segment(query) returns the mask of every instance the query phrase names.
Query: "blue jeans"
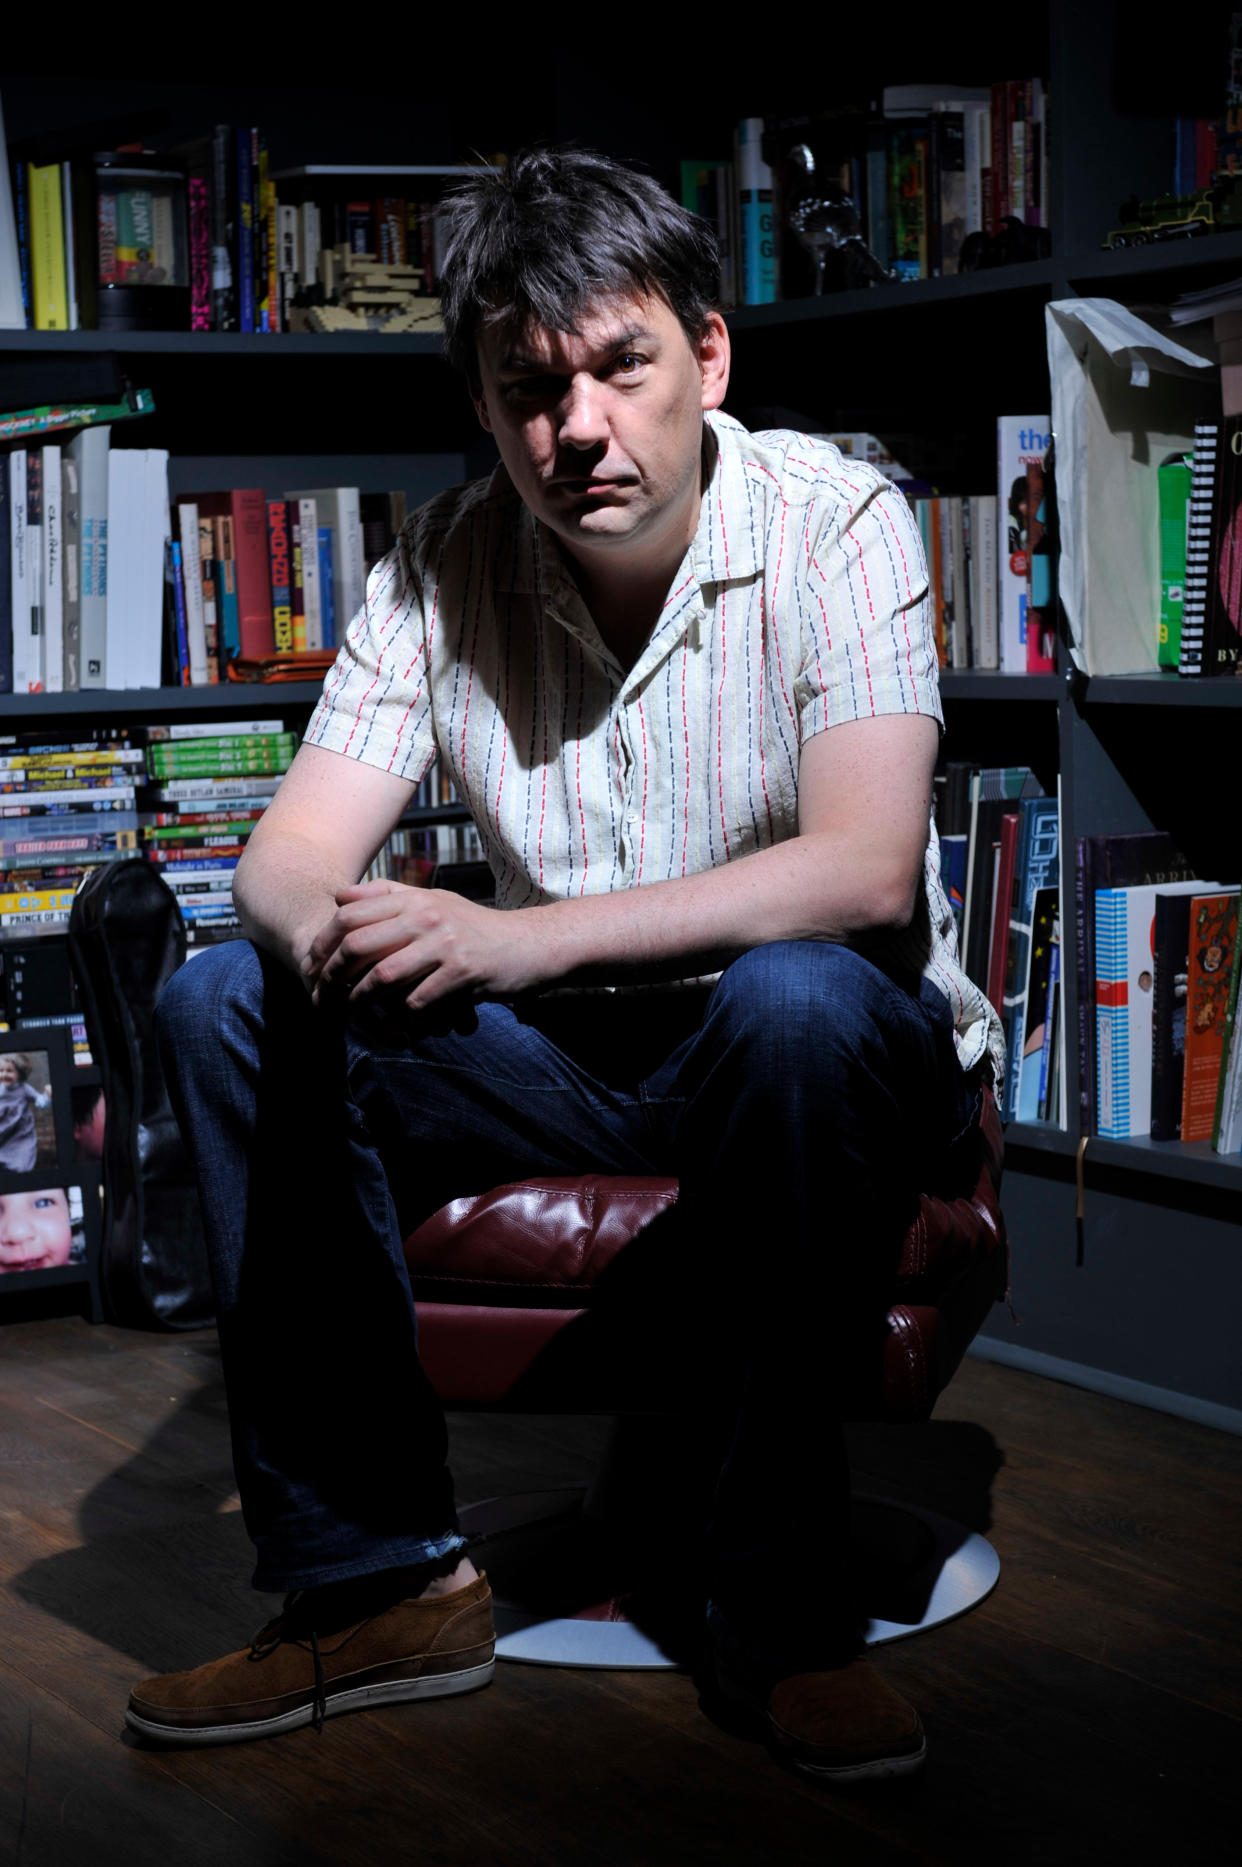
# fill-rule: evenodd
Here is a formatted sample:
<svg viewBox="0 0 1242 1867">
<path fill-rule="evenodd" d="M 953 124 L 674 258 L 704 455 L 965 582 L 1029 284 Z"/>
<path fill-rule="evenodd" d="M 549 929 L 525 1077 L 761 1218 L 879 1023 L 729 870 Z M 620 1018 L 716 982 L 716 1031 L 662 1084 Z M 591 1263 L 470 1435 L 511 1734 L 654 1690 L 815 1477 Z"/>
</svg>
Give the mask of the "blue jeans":
<svg viewBox="0 0 1242 1867">
<path fill-rule="evenodd" d="M 173 976 L 159 1006 L 160 1043 L 175 1107 L 196 1162 L 211 1257 L 239 1489 L 261 1589 L 288 1590 L 439 1558 L 460 1546 L 441 1409 L 419 1366 L 415 1317 L 401 1239 L 449 1199 L 536 1174 L 677 1174 L 679 1204 L 618 1259 L 612 1348 L 647 1371 L 655 1347 L 682 1356 L 696 1403 L 717 1421 L 719 1450 L 702 1550 L 715 1620 L 780 1671 L 835 1658 L 858 1637 L 846 1579 L 848 1480 L 839 1424 L 846 1398 L 875 1373 L 893 1255 L 921 1190 L 941 1182 L 977 1093 L 957 1064 L 947 1004 L 934 987 L 899 984 L 851 948 L 799 941 L 760 946 L 735 960 L 709 995 L 553 999 L 461 1008 L 419 1030 L 377 1010 L 355 1019 L 314 1009 L 300 983 L 271 957 L 240 941 L 207 950 Z M 816 1566 L 811 1597 L 774 1605 L 768 1569 L 800 1546 Z M 643 1341 L 645 1311 L 659 1311 L 665 1336 Z M 670 1332 L 666 1284 L 681 1295 L 682 1318 Z M 661 1280 L 651 1305 L 640 1298 L 644 1266 Z"/>
</svg>

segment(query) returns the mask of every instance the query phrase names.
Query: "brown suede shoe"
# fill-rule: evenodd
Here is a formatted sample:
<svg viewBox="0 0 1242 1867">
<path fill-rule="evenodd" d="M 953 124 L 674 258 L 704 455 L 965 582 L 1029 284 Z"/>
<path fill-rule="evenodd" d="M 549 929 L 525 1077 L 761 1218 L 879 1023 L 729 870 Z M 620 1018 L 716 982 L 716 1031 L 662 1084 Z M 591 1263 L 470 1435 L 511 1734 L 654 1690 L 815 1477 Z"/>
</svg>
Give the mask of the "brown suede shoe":
<svg viewBox="0 0 1242 1867">
<path fill-rule="evenodd" d="M 365 1706 L 465 1693 L 490 1683 L 495 1665 L 491 1592 L 484 1574 L 461 1589 L 439 1597 L 406 1599 L 379 1614 L 321 1637 L 298 1623 L 295 1612 L 282 1614 L 257 1633 L 249 1648 L 193 1670 L 147 1679 L 133 1690 L 126 1715 L 127 1726 L 151 1740 L 178 1747 L 228 1743 L 284 1732 Z"/>
<path fill-rule="evenodd" d="M 834 1785 L 908 1775 L 920 1768 L 926 1757 L 926 1740 L 917 1711 L 882 1676 L 864 1656 L 835 1669 L 796 1675 L 779 1681 L 764 1702 L 722 1671 L 717 1675 L 723 1695 L 763 1713 L 775 1746 L 797 1770 Z"/>
</svg>

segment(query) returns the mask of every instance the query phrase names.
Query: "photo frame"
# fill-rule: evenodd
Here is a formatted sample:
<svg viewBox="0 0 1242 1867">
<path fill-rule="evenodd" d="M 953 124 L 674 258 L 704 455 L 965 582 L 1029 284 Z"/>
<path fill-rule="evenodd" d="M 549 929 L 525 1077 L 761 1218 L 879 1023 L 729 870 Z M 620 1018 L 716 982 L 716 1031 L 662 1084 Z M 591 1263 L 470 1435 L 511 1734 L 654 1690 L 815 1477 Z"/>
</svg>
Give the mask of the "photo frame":
<svg viewBox="0 0 1242 1867">
<path fill-rule="evenodd" d="M 72 1052 L 65 1027 L 19 1026 L 0 1032 L 0 1320 L 5 1298 L 17 1292 L 63 1283 L 89 1284 L 92 1316 L 99 1315 L 98 1275 L 100 1204 L 98 1163 L 83 1154 L 75 1137 Z"/>
</svg>

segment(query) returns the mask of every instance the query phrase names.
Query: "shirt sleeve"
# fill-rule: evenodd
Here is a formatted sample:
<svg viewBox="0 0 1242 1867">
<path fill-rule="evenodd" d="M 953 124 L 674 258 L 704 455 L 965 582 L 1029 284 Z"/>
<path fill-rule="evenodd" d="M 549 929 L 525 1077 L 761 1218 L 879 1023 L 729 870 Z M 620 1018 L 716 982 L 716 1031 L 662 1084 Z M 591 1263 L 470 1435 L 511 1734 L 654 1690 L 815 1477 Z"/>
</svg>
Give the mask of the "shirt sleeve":
<svg viewBox="0 0 1242 1867">
<path fill-rule="evenodd" d="M 818 535 L 807 559 L 802 614 L 802 661 L 795 685 L 801 743 L 829 727 L 850 720 L 897 713 L 929 715 L 943 725 L 936 648 L 925 560 L 918 528 L 905 497 L 871 467 L 850 461 L 836 483 L 836 502 L 826 501 Z"/>
<path fill-rule="evenodd" d="M 428 673 L 428 643 L 424 620 L 427 594 L 404 533 L 392 551 L 375 566 L 368 577 L 366 599 L 351 623 L 304 736 L 305 742 L 353 757 L 417 784 L 436 758 Z"/>
</svg>

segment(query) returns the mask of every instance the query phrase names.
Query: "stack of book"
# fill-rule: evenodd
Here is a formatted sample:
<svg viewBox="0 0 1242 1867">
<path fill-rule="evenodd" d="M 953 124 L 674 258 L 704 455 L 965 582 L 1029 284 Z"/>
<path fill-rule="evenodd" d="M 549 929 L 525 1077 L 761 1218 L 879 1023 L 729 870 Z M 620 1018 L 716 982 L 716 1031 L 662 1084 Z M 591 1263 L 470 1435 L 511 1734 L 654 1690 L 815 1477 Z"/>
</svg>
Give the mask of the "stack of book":
<svg viewBox="0 0 1242 1867">
<path fill-rule="evenodd" d="M 941 873 L 957 923 L 959 959 L 969 976 L 983 989 L 1004 1024 L 1008 1059 L 1002 1114 L 1006 1120 L 1063 1122 L 1063 1032 L 1060 953 L 1061 949 L 1059 800 L 1047 795 L 1029 767 L 981 768 L 956 760 L 947 764 L 936 785 L 936 815 L 941 854 Z"/>
<path fill-rule="evenodd" d="M 1094 979 L 1089 1004 L 1094 1014 L 1094 1099 L 1084 1093 L 1084 1132 L 1114 1139 L 1145 1137 L 1163 1141 L 1210 1142 L 1219 1152 L 1236 1153 L 1242 1148 L 1242 1047 L 1233 1043 L 1239 972 L 1238 889 L 1175 873 L 1187 867 L 1165 836 L 1147 833 L 1134 836 L 1088 839 L 1091 877 L 1158 873 L 1159 880 L 1133 879 L 1091 889 Z M 1083 1058 L 1085 1092 L 1089 1059 Z"/>
<path fill-rule="evenodd" d="M 785 223 L 803 182 L 788 158 L 791 147 L 802 143 L 812 151 L 818 195 L 826 181 L 842 189 L 856 207 L 860 232 L 875 257 L 895 282 L 953 275 L 981 264 L 981 243 L 993 241 L 986 263 L 1029 257 L 1046 248 L 1050 195 L 1046 91 L 1041 78 L 1030 77 L 978 86 L 907 85 L 887 87 L 879 98 L 817 117 L 741 120 L 729 155 L 682 160 L 682 202 L 713 225 L 722 251 L 725 308 L 805 295 L 814 289 L 813 273 Z M 829 273 L 828 289 L 852 282 L 847 275 Z"/>
<path fill-rule="evenodd" d="M 137 788 L 143 777 L 143 752 L 123 730 L 85 729 L 56 733 L 37 728 L 0 739 L 0 943 L 66 930 L 75 887 L 91 866 L 137 854 L 138 830 Z"/>
<path fill-rule="evenodd" d="M 142 851 L 176 895 L 191 947 L 234 937 L 240 926 L 232 902 L 232 876 L 252 830 L 268 805 L 296 751 L 298 737 L 277 720 L 237 720 L 221 722 L 188 722 L 148 728 L 145 761 L 149 783 L 143 795 Z"/>
<path fill-rule="evenodd" d="M 216 125 L 212 131 L 166 152 L 147 197 L 140 170 L 128 176 L 124 199 L 139 245 L 168 247 L 153 256 L 165 277 L 187 275 L 189 330 L 273 333 L 290 330 L 294 305 L 326 302 L 333 288 L 329 269 L 326 285 L 323 256 L 338 248 L 414 272 L 416 292 L 434 295 L 445 244 L 439 196 L 446 177 L 472 172 L 454 166 L 383 169 L 315 166 L 273 173 L 264 131 L 256 126 Z M 116 223 L 116 194 L 98 186 L 94 161 L 43 136 L 32 161 L 24 148 L 11 162 L 22 301 L 27 328 L 48 330 L 94 328 L 99 314 L 100 288 L 147 278 L 149 269 L 117 267 L 117 257 L 136 245 Z M 183 210 L 164 209 L 169 178 L 184 200 Z M 179 210 L 184 212 L 184 241 L 175 232 Z"/>
</svg>

